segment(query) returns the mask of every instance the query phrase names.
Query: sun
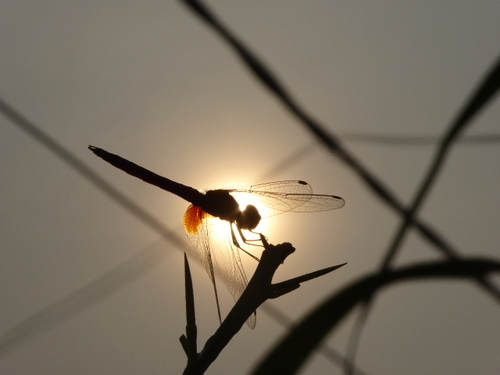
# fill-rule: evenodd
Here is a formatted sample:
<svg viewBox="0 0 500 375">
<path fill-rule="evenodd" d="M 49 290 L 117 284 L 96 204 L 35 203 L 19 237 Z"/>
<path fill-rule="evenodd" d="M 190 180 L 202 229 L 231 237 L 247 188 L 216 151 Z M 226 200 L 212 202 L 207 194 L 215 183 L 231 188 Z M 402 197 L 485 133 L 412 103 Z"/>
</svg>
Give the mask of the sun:
<svg viewBox="0 0 500 375">
<path fill-rule="evenodd" d="M 239 195 L 237 201 L 239 205 L 240 210 L 243 212 L 248 205 L 252 205 L 256 207 L 259 212 L 262 216 L 262 211 L 259 200 L 249 194 L 245 194 L 245 196 L 240 198 Z M 256 227 L 252 232 L 261 233 L 266 234 L 269 229 L 269 221 L 264 218 L 260 220 L 259 224 Z M 245 230 L 244 232 L 250 232 Z M 255 236 L 255 234 L 252 235 Z"/>
</svg>

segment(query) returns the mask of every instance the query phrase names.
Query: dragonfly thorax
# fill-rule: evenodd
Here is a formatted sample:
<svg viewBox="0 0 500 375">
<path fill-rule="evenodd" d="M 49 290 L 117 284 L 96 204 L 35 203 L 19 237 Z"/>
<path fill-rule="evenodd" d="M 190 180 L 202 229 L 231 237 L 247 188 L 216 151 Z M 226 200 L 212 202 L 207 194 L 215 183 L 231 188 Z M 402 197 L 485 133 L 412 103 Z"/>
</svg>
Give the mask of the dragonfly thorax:
<svg viewBox="0 0 500 375">
<path fill-rule="evenodd" d="M 252 205 L 248 205 L 243 211 L 240 211 L 236 218 L 236 223 L 239 229 L 252 230 L 260 223 L 261 217 L 256 207 Z"/>
<path fill-rule="evenodd" d="M 206 212 L 211 215 L 230 222 L 235 222 L 237 218 L 241 211 L 240 210 L 239 205 L 232 195 L 231 196 L 227 190 L 221 190 L 213 190 L 207 191 L 204 195 L 203 201 L 199 204 L 203 209 Z"/>
<path fill-rule="evenodd" d="M 207 191 L 204 195 L 201 203 L 196 202 L 196 205 L 200 205 L 204 211 L 211 215 L 235 224 L 241 229 L 252 230 L 259 224 L 261 217 L 256 207 L 252 205 L 248 205 L 242 212 L 238 203 L 232 195 L 225 189 Z"/>
</svg>

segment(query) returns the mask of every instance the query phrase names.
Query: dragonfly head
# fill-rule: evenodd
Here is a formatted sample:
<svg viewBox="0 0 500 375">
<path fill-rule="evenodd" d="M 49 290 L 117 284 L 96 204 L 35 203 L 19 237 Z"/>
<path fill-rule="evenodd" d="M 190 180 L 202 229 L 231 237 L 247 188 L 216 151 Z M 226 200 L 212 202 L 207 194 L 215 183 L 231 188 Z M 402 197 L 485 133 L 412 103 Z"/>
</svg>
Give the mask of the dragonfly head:
<svg viewBox="0 0 500 375">
<path fill-rule="evenodd" d="M 236 222 L 237 226 L 241 229 L 252 230 L 258 225 L 261 219 L 261 215 L 259 213 L 256 207 L 252 205 L 247 205 L 247 207 L 237 215 Z"/>
</svg>

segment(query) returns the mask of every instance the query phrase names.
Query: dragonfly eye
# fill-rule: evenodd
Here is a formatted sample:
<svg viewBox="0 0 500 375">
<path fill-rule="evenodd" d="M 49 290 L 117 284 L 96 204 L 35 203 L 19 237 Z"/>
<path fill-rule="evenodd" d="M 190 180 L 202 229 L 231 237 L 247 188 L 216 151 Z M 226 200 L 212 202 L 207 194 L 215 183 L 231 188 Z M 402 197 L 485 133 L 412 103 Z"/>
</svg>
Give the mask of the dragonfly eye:
<svg viewBox="0 0 500 375">
<path fill-rule="evenodd" d="M 258 211 L 256 207 L 252 205 L 248 205 L 238 216 L 236 220 L 237 225 L 240 229 L 253 230 L 259 223 L 261 219 L 261 216 Z"/>
</svg>

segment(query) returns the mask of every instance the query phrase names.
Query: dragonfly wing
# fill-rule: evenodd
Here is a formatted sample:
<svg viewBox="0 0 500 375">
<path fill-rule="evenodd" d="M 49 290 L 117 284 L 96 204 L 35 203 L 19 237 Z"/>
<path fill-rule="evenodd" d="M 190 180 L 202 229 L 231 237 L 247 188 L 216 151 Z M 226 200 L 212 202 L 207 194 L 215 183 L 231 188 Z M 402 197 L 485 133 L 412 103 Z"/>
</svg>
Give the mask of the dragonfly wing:
<svg viewBox="0 0 500 375">
<path fill-rule="evenodd" d="M 197 206 L 190 205 L 187 210 L 184 216 L 184 225 L 189 238 L 203 266 L 209 275 L 212 282 L 215 283 L 213 263 L 211 258 L 208 229 L 205 220 L 209 215 L 199 207 Z"/>
<path fill-rule="evenodd" d="M 236 302 L 245 290 L 248 283 L 240 258 L 239 249 L 233 245 L 230 233 L 230 223 L 221 220 L 210 215 L 203 211 L 202 217 L 202 221 L 199 225 L 196 232 L 187 223 L 187 218 L 190 210 L 197 209 L 198 207 L 191 208 L 191 205 L 185 215 L 185 222 L 186 230 L 201 262 L 215 287 L 217 305 L 220 313 L 220 308 L 216 288 L 216 284 L 214 274 L 219 274 Z M 253 329 L 256 322 L 255 313 L 247 320 L 247 324 Z"/>
<path fill-rule="evenodd" d="M 211 255 L 209 239 L 209 234 L 205 219 L 208 214 L 201 209 L 201 207 L 190 205 L 187 210 L 184 216 L 184 223 L 187 234 L 199 259 L 209 276 L 213 285 L 219 321 L 222 321 L 220 305 L 218 297 L 217 285 L 215 279 L 213 261 Z"/>
<path fill-rule="evenodd" d="M 338 196 L 328 195 L 313 194 L 311 186 L 302 180 L 286 180 L 260 184 L 249 187 L 235 188 L 228 189 L 237 201 L 249 202 L 257 207 L 262 217 L 272 216 L 284 212 L 315 212 L 341 208 L 346 202 Z"/>
<path fill-rule="evenodd" d="M 309 199 L 304 201 L 304 203 L 297 206 L 290 210 L 291 212 L 304 213 L 316 212 L 325 211 L 342 208 L 345 204 L 344 199 L 340 197 L 332 195 L 312 194 Z"/>
<path fill-rule="evenodd" d="M 210 235 L 210 247 L 215 270 L 220 275 L 236 303 L 241 296 L 248 285 L 248 281 L 240 257 L 240 250 L 233 243 L 231 235 L 231 223 L 212 217 L 207 222 L 207 226 L 213 227 L 209 229 Z M 255 312 L 247 321 L 248 326 L 253 329 L 256 323 Z"/>
</svg>

